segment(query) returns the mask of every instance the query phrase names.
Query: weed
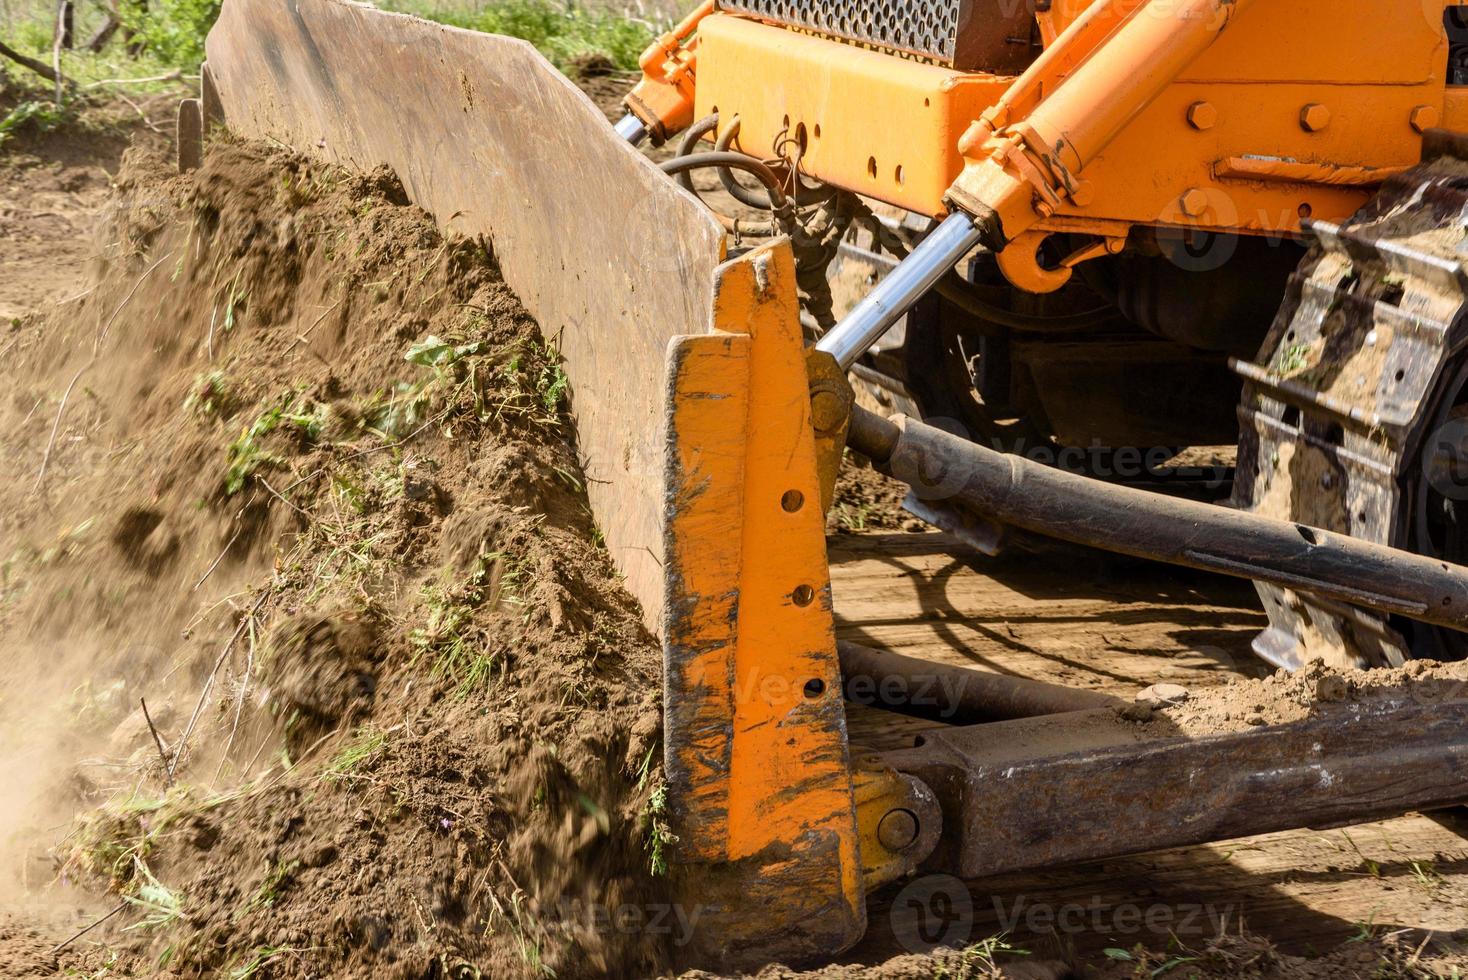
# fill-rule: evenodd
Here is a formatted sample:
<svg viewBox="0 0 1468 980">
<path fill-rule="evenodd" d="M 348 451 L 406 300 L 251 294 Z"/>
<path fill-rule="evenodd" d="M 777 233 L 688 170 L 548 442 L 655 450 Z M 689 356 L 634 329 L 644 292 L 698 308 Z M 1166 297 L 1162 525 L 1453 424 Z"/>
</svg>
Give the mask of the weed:
<svg viewBox="0 0 1468 980">
<path fill-rule="evenodd" d="M 198 375 L 195 379 L 184 405 L 184 410 L 204 417 L 223 416 L 230 415 L 234 400 L 226 375 L 221 371 L 217 370 Z"/>
<path fill-rule="evenodd" d="M 135 872 L 133 894 L 124 896 L 125 901 L 143 911 L 143 918 L 127 928 L 132 929 L 144 928 L 159 929 L 172 925 L 183 918 L 184 899 L 182 894 L 163 885 L 140 858 L 134 854 L 133 860 Z"/>
<path fill-rule="evenodd" d="M 1360 859 L 1367 873 L 1374 878 L 1381 878 L 1381 873 L 1380 868 L 1378 863 L 1366 857 L 1349 833 L 1342 831 L 1342 836 Z"/>
<path fill-rule="evenodd" d="M 301 861 L 293 860 L 289 862 L 277 862 L 267 875 L 257 892 L 243 910 L 246 914 L 255 910 L 274 907 L 282 891 L 289 885 L 293 875 L 300 866 Z"/>
<path fill-rule="evenodd" d="M 1442 887 L 1446 882 L 1436 870 L 1433 862 L 1414 860 L 1410 862 L 1411 871 L 1414 879 L 1417 883 L 1430 892 Z"/>
<path fill-rule="evenodd" d="M 407 362 L 433 369 L 441 378 L 448 374 L 450 368 L 467 358 L 479 353 L 483 348 L 482 342 L 474 342 L 456 346 L 433 335 L 429 335 L 410 347 L 403 357 Z"/>
<path fill-rule="evenodd" d="M 368 727 L 359 730 L 354 740 L 336 756 L 326 770 L 325 775 L 327 779 L 339 779 L 350 778 L 363 763 L 377 754 L 384 746 L 386 739 L 385 733 L 375 728 Z"/>
<path fill-rule="evenodd" d="M 53 130 L 66 120 L 66 111 L 48 100 L 32 100 L 22 102 L 14 107 L 0 122 L 0 146 L 6 141 L 10 135 L 28 124 L 43 132 Z"/>
<path fill-rule="evenodd" d="M 456 696 L 461 698 L 489 684 L 499 663 L 484 633 L 475 623 L 475 612 L 482 608 L 499 609 L 506 605 L 525 607 L 525 617 L 530 613 L 522 591 L 529 572 L 527 560 L 503 551 L 480 554 L 464 581 L 428 583 L 422 591 L 428 613 L 425 627 L 412 630 L 408 638 L 420 651 L 432 654 L 434 658 L 430 676 L 454 681 Z"/>
<path fill-rule="evenodd" d="M 1017 956 L 1029 956 L 1029 951 L 1012 946 L 1001 934 L 989 937 L 971 945 L 954 955 L 940 958 L 935 966 L 934 977 L 946 980 L 976 980 L 980 978 L 999 978 L 1006 975 L 995 959 L 1000 955 Z"/>
<path fill-rule="evenodd" d="M 504 922 L 516 938 L 522 962 L 536 974 L 552 978 L 556 976 L 555 971 L 544 962 L 541 946 L 542 929 L 525 901 L 524 894 L 517 888 L 510 898 L 510 907 L 507 911 L 492 892 L 490 896 L 495 908 L 487 924 L 487 930 L 492 930 L 498 921 Z"/>
<path fill-rule="evenodd" d="M 1308 344 L 1293 344 L 1286 349 L 1280 359 L 1278 370 L 1283 375 L 1293 375 L 1303 370 L 1308 364 L 1308 355 L 1310 348 Z"/>
<path fill-rule="evenodd" d="M 837 508 L 837 516 L 839 525 L 854 532 L 861 532 L 867 530 L 871 506 L 864 504 L 853 507 L 846 504 L 840 504 Z"/>
<path fill-rule="evenodd" d="M 645 811 L 645 817 L 647 824 L 647 839 L 645 847 L 649 854 L 649 867 L 652 874 L 659 877 L 666 876 L 669 868 L 668 857 L 671 846 L 679 840 L 669 829 L 668 814 L 667 785 L 658 785 L 650 795 Z"/>
<path fill-rule="evenodd" d="M 247 959 L 240 965 L 230 970 L 227 976 L 230 980 L 248 980 L 256 975 L 270 962 L 283 955 L 294 955 L 311 951 L 310 949 L 276 946 L 260 946 L 255 948 Z"/>
<path fill-rule="evenodd" d="M 223 484 L 227 495 L 238 493 L 258 469 L 282 465 L 282 458 L 264 449 L 265 439 L 283 425 L 295 426 L 307 440 L 314 441 L 319 438 L 325 419 L 325 405 L 312 405 L 296 393 L 289 393 L 255 419 L 228 448 L 228 463 Z"/>
</svg>

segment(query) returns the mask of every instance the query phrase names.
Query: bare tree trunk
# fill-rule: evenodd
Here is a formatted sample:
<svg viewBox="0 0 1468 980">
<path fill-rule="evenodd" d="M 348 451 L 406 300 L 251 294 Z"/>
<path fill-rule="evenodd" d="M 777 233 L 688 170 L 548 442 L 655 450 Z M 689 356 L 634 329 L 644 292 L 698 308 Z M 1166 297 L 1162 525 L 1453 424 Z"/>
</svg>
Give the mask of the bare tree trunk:
<svg viewBox="0 0 1468 980">
<path fill-rule="evenodd" d="M 121 24 L 115 14 L 109 14 L 104 22 L 85 45 L 91 53 L 100 53 L 120 28 Z"/>
<path fill-rule="evenodd" d="M 67 26 L 67 20 L 70 7 L 70 0 L 58 0 L 52 54 L 52 63 L 55 88 L 54 101 L 58 109 L 62 106 L 64 94 L 61 67 L 61 52 L 64 41 L 68 35 Z"/>
<path fill-rule="evenodd" d="M 128 41 L 128 45 L 127 49 L 130 56 L 137 57 L 143 51 L 144 45 L 142 41 L 135 39 L 135 34 L 132 30 L 128 29 L 124 33 Z M 148 0 L 138 0 L 136 6 L 138 11 L 143 14 L 146 14 L 148 7 Z"/>
<path fill-rule="evenodd" d="M 57 36 L 56 43 L 62 50 L 73 50 L 75 45 L 75 8 L 73 0 L 58 0 Z"/>
</svg>

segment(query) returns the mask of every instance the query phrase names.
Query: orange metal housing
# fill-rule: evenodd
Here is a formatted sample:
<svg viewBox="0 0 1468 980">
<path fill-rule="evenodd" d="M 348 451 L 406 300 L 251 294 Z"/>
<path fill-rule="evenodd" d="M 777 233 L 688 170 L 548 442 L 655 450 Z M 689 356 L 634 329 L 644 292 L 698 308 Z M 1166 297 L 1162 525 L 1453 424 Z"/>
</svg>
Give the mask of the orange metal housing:
<svg viewBox="0 0 1468 980">
<path fill-rule="evenodd" d="M 1090 188 L 1084 207 L 1068 201 L 1037 229 L 1120 235 L 1134 225 L 1176 225 L 1267 234 L 1296 234 L 1304 217 L 1341 220 L 1359 208 L 1382 177 L 1418 162 L 1423 128 L 1468 126 L 1468 98 L 1445 87 L 1447 44 L 1442 17 L 1445 0 L 1257 0 L 1080 174 Z M 782 135 L 804 140 L 803 167 L 815 177 L 919 213 L 942 214 L 944 194 L 964 167 L 957 143 L 967 127 L 1005 94 L 1013 78 L 955 71 L 726 14 L 713 14 L 701 22 L 696 115 L 719 111 L 722 125 L 740 117 L 739 146 L 755 156 L 772 156 Z M 1086 0 L 1058 0 L 1041 21 L 1042 36 L 1051 40 L 1090 5 Z M 1138 0 L 1114 0 L 1126 10 Z"/>
</svg>

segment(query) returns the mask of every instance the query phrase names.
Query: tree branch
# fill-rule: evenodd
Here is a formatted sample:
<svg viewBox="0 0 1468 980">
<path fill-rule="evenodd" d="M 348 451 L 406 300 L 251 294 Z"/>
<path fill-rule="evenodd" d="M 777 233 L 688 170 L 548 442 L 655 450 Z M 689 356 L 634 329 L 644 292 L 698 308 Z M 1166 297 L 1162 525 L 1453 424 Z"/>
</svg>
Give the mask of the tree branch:
<svg viewBox="0 0 1468 980">
<path fill-rule="evenodd" d="M 40 61 L 28 57 L 0 42 L 0 55 L 13 61 L 53 82 L 64 81 L 53 68 Z"/>
</svg>

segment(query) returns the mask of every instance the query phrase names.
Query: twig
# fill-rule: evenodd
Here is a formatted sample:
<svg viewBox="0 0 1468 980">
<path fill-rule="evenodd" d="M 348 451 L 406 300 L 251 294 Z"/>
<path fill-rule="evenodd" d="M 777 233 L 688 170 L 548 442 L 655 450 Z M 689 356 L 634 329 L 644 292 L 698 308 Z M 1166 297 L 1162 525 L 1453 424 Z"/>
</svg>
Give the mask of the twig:
<svg viewBox="0 0 1468 980">
<path fill-rule="evenodd" d="M 94 355 L 74 376 L 65 391 L 59 405 L 36 478 L 34 489 L 38 489 L 42 486 L 55 444 L 59 429 L 66 406 L 73 389 L 84 373 L 96 363 L 98 357 Z"/>
<path fill-rule="evenodd" d="M 160 736 L 148 710 L 145 698 L 140 697 L 140 704 L 146 721 L 150 730 L 165 771 L 165 788 L 171 788 L 173 781 L 172 771 L 169 758 L 166 752 Z"/>
<path fill-rule="evenodd" d="M 292 350 L 300 343 L 305 342 L 307 338 L 335 309 L 341 305 L 341 299 L 339 299 L 334 303 L 312 323 L 310 327 L 296 338 L 286 349 L 285 353 L 289 353 Z"/>
<path fill-rule="evenodd" d="M 227 543 L 225 547 L 209 567 L 201 578 L 196 582 L 191 591 L 195 591 L 203 585 L 216 569 L 233 546 L 243 528 L 237 528 Z M 238 514 L 235 519 L 238 520 Z"/>
<path fill-rule="evenodd" d="M 54 955 L 64 949 L 72 943 L 125 909 L 129 903 L 124 900 L 104 915 L 65 940 L 51 948 L 50 954 Z"/>
<path fill-rule="evenodd" d="M 249 644 L 245 672 L 240 692 L 237 699 L 235 712 L 230 734 L 214 776 L 214 783 L 218 782 L 224 766 L 230 755 L 239 725 L 244 704 L 247 699 L 256 654 L 256 625 L 252 614 L 250 619 L 249 636 Z"/>
<path fill-rule="evenodd" d="M 160 75 L 134 78 L 103 79 L 86 84 L 83 88 L 88 90 L 106 86 L 129 85 L 182 80 L 184 76 L 180 69 L 175 69 Z"/>
<path fill-rule="evenodd" d="M 144 124 L 154 132 L 164 136 L 165 131 L 151 120 L 141 106 L 120 91 L 115 93 L 118 98 L 132 108 Z"/>
<path fill-rule="evenodd" d="M 308 522 L 312 519 L 310 514 L 275 490 L 261 475 L 255 474 L 256 478 L 263 486 L 266 491 L 306 519 Z"/>
<path fill-rule="evenodd" d="M 69 7 L 68 0 L 57 0 L 57 11 L 52 50 L 52 63 L 55 84 L 54 101 L 57 108 L 62 108 L 64 95 L 61 68 L 61 52 L 67 36 L 66 21 Z"/>
<path fill-rule="evenodd" d="M 171 780 L 175 771 L 205 705 L 217 674 L 242 634 L 270 594 L 269 590 L 265 590 L 257 600 L 249 612 L 236 629 L 216 660 L 207 678 L 199 699 L 173 754 L 168 772 Z"/>
<path fill-rule="evenodd" d="M 97 362 L 101 346 L 115 321 L 132 299 L 145 280 L 172 255 L 171 251 L 156 262 L 142 275 L 103 326 L 94 342 L 92 358 L 80 368 L 69 384 L 58 407 L 49 438 L 36 479 L 35 488 L 39 489 L 43 482 L 55 444 L 66 405 L 73 389 L 84 373 Z"/>
<path fill-rule="evenodd" d="M 129 292 L 109 318 L 94 342 L 94 355 L 98 352 L 116 320 L 133 298 L 144 281 L 166 261 L 172 256 L 172 250 L 166 253 L 144 272 L 131 288 Z"/>
</svg>

